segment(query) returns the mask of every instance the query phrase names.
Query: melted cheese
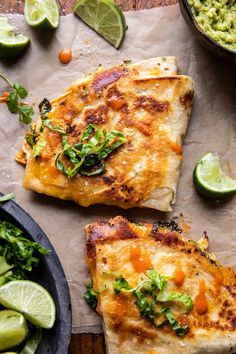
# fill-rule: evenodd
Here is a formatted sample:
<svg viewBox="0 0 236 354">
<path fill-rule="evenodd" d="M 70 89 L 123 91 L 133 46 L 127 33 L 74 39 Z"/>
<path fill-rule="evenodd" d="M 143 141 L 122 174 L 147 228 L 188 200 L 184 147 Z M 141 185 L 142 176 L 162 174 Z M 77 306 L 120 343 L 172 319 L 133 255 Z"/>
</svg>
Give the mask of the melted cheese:
<svg viewBox="0 0 236 354">
<path fill-rule="evenodd" d="M 173 353 L 178 354 L 224 354 L 236 352 L 236 308 L 235 304 L 236 288 L 236 279 L 233 271 L 210 260 L 207 253 L 203 255 L 197 244 L 188 242 L 176 231 L 170 231 L 167 227 L 158 228 L 154 225 L 148 224 L 137 225 L 129 222 L 121 217 L 117 217 L 108 221 L 96 222 L 86 227 L 87 260 L 96 289 L 101 292 L 99 298 L 99 311 L 102 315 L 104 323 L 108 352 L 112 354 L 133 353 L 145 354 L 152 351 L 163 354 Z M 190 330 L 184 338 L 179 338 L 168 325 L 159 328 L 154 326 L 147 320 L 141 317 L 135 302 L 135 297 L 130 293 L 121 293 L 117 296 L 114 292 L 112 283 L 114 278 L 106 279 L 103 273 L 110 272 L 119 272 L 133 288 L 142 281 L 141 269 L 135 269 L 137 261 L 141 268 L 146 269 L 142 259 L 144 249 L 148 256 L 148 260 L 156 271 L 169 277 L 167 290 L 188 293 L 194 301 L 194 307 L 192 311 L 186 314 L 176 303 L 168 303 L 180 323 L 189 325 Z M 105 283 L 107 291 L 101 291 Z M 219 279 L 220 284 L 215 280 Z"/>
<path fill-rule="evenodd" d="M 46 147 L 39 158 L 35 159 L 32 150 L 24 142 L 24 147 L 27 151 L 27 166 L 24 181 L 25 188 L 60 198 L 72 200 L 84 206 L 100 203 L 120 206 L 126 208 L 137 206 L 144 206 L 167 211 L 172 209 L 170 204 L 174 202 L 182 155 L 182 137 L 186 130 L 192 102 L 192 80 L 186 76 L 175 75 L 176 69 L 174 58 L 161 59 L 155 58 L 130 66 L 121 66 L 108 69 L 100 69 L 86 78 L 76 82 L 65 94 L 52 102 L 53 110 L 47 115 L 53 125 L 59 126 L 66 130 L 69 144 L 74 144 L 79 141 L 81 134 L 89 123 L 98 124 L 100 129 L 113 130 L 120 130 L 126 137 L 128 141 L 106 159 L 106 167 L 103 174 L 91 177 L 86 177 L 79 174 L 70 180 L 62 174 L 51 173 L 57 156 L 61 151 L 61 137 L 59 133 L 54 133 L 47 129 L 40 133 L 40 122 L 36 123 L 37 131 L 47 143 Z M 17 156 L 23 162 L 22 156 Z"/>
</svg>

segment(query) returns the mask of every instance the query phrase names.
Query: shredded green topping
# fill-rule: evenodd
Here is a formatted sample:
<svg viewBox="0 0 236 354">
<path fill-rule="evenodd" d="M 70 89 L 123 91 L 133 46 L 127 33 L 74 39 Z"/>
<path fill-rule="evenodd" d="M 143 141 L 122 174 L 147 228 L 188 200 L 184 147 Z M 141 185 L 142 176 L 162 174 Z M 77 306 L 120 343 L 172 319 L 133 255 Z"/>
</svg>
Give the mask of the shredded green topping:
<svg viewBox="0 0 236 354">
<path fill-rule="evenodd" d="M 193 302 L 190 296 L 186 293 L 172 292 L 168 292 L 166 288 L 168 284 L 167 279 L 169 278 L 160 274 L 153 269 L 149 269 L 145 274 L 146 278 L 138 284 L 135 288 L 131 288 L 126 279 L 122 277 L 114 281 L 113 284 L 114 291 L 117 295 L 121 292 L 128 293 L 132 293 L 137 299 L 135 303 L 139 310 L 141 316 L 147 319 L 157 326 L 157 327 L 162 326 L 166 323 L 169 323 L 174 332 L 181 337 L 187 333 L 189 329 L 188 325 L 183 326 L 175 319 L 174 315 L 169 307 L 171 302 L 176 302 L 183 306 L 186 312 L 192 311 L 193 306 Z M 168 303 L 168 307 L 163 306 L 164 303 Z"/>
<path fill-rule="evenodd" d="M 100 130 L 98 126 L 94 124 L 89 124 L 84 131 L 78 143 L 72 145 L 68 144 L 66 131 L 61 127 L 52 125 L 51 121 L 47 118 L 47 114 L 51 109 L 51 105 L 45 98 L 39 107 L 42 121 L 42 128 L 46 127 L 54 132 L 60 133 L 62 140 L 62 152 L 57 155 L 55 162 L 56 168 L 69 178 L 72 178 L 79 173 L 82 175 L 89 176 L 97 175 L 103 172 L 105 168 L 105 159 L 116 149 L 127 141 L 124 135 L 119 131 L 114 130 L 110 132 L 104 130 Z M 35 154 L 34 157 L 39 156 Z"/>
<path fill-rule="evenodd" d="M 23 237 L 23 232 L 15 226 L 8 222 L 0 220 L 0 285 L 10 280 L 17 279 L 27 279 L 27 272 L 31 272 L 33 268 L 39 264 L 40 260 L 39 258 L 40 254 L 47 254 L 50 252 L 36 242 L 33 242 L 28 239 Z"/>
<path fill-rule="evenodd" d="M 95 291 L 94 291 L 92 282 L 86 286 L 87 289 L 85 293 L 84 294 L 84 298 L 91 308 L 94 310 L 96 309 L 98 301 L 97 299 L 97 295 L 99 295 L 99 293 Z"/>
</svg>

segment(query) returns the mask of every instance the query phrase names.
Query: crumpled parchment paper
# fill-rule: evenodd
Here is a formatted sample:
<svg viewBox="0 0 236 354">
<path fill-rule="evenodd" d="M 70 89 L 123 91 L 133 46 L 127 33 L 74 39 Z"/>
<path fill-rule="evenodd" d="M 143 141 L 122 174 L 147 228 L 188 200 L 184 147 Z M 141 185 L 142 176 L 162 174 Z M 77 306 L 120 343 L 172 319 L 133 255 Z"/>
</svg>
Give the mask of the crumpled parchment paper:
<svg viewBox="0 0 236 354">
<path fill-rule="evenodd" d="M 117 64 L 128 59 L 135 61 L 157 56 L 174 55 L 178 57 L 180 73 L 189 75 L 194 79 L 195 85 L 194 107 L 184 145 L 184 157 L 176 202 L 173 213 L 166 214 L 151 210 L 135 209 L 125 211 L 121 209 L 99 205 L 87 208 L 83 208 L 71 202 L 66 202 L 23 190 L 22 183 L 24 168 L 14 161 L 15 155 L 21 144 L 26 128 L 19 123 L 17 116 L 9 113 L 5 104 L 0 104 L 0 192 L 15 192 L 17 201 L 39 224 L 46 233 L 54 246 L 62 263 L 70 286 L 73 308 L 73 333 L 90 332 L 97 333 L 101 330 L 100 321 L 97 315 L 90 310 L 83 299 L 84 285 L 88 276 L 84 259 L 85 249 L 83 226 L 99 218 L 108 218 L 120 214 L 130 218 L 149 221 L 174 217 L 183 212 L 185 222 L 191 225 L 190 237 L 196 240 L 207 230 L 211 243 L 211 251 L 215 252 L 221 261 L 229 265 L 236 266 L 236 198 L 221 203 L 205 201 L 197 195 L 192 186 L 192 174 L 196 161 L 208 151 L 218 151 L 224 167 L 233 170 L 232 176 L 236 178 L 236 119 L 235 115 L 236 101 L 236 68 L 231 64 L 217 59 L 200 46 L 191 35 L 180 14 L 178 6 L 174 6 L 126 13 L 126 19 L 129 28 L 122 48 L 118 51 L 97 35 L 72 14 L 62 17 L 59 29 L 54 32 L 41 32 L 31 29 L 25 24 L 23 15 L 8 16 L 18 29 L 31 38 L 31 45 L 27 53 L 21 58 L 13 63 L 0 63 L 0 71 L 8 75 L 14 81 L 24 84 L 29 90 L 28 102 L 34 103 L 36 117 L 38 113 L 37 106 L 44 97 L 51 99 L 57 97 L 76 79 L 95 69 L 100 64 L 106 67 Z M 64 67 L 58 60 L 58 52 L 64 48 L 73 48 L 73 61 Z M 0 80 L 0 93 L 8 89 L 4 82 Z"/>
</svg>

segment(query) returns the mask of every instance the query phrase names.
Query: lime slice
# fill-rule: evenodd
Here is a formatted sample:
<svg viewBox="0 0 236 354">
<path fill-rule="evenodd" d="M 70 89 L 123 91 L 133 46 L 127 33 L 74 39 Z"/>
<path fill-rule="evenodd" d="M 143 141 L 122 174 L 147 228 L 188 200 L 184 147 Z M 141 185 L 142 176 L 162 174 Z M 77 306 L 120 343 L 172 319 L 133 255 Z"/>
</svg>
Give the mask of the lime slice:
<svg viewBox="0 0 236 354">
<path fill-rule="evenodd" d="M 29 43 L 29 38 L 21 34 L 15 34 L 15 30 L 14 27 L 9 24 L 8 21 L 7 17 L 0 17 L 0 58 L 11 59 L 15 58 L 18 56 L 25 50 Z"/>
<path fill-rule="evenodd" d="M 59 9 L 56 0 L 25 0 L 24 14 L 25 16 L 26 22 L 32 27 L 38 28 L 53 29 L 57 28 L 59 25 Z"/>
<path fill-rule="evenodd" d="M 213 200 L 222 199 L 228 197 L 236 193 L 236 181 L 225 174 L 222 170 L 220 165 L 218 156 L 216 154 L 208 153 L 198 161 L 194 170 L 193 175 L 193 180 L 196 191 L 200 194 L 210 199 L 215 199 Z"/>
<path fill-rule="evenodd" d="M 125 18 L 123 14 L 117 5 L 111 0 L 77 0 L 73 6 L 73 11 L 88 25 L 92 28 L 116 48 L 119 48 L 125 36 L 126 28 L 126 23 Z"/>
<path fill-rule="evenodd" d="M 18 345 L 24 341 L 28 333 L 28 329 L 27 326 L 26 321 L 23 315 L 17 312 L 9 310 L 4 310 L 0 311 L 0 350 L 4 350 L 15 346 Z"/>
<path fill-rule="evenodd" d="M 53 300 L 49 293 L 40 285 L 34 282 L 25 280 L 20 280 L 18 281 L 12 281 L 0 287 L 0 303 L 5 307 L 14 310 L 18 311 L 24 315 L 26 319 L 30 321 L 33 324 L 40 327 L 48 329 L 53 327 L 55 320 L 55 305 Z"/>
</svg>

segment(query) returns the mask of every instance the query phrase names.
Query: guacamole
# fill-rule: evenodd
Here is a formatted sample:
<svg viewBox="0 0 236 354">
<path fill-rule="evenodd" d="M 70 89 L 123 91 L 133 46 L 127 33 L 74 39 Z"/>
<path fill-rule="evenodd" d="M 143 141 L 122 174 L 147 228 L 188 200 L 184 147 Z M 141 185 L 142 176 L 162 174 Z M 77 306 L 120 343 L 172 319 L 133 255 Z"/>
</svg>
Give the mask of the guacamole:
<svg viewBox="0 0 236 354">
<path fill-rule="evenodd" d="M 188 3 L 195 18 L 198 23 L 203 30 L 206 34 L 218 43 L 223 46 L 229 49 L 236 51 L 236 0 L 188 0 Z"/>
</svg>

